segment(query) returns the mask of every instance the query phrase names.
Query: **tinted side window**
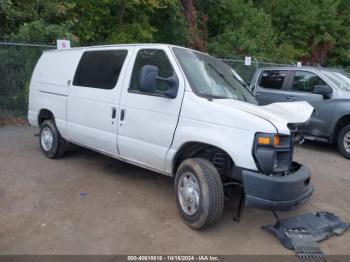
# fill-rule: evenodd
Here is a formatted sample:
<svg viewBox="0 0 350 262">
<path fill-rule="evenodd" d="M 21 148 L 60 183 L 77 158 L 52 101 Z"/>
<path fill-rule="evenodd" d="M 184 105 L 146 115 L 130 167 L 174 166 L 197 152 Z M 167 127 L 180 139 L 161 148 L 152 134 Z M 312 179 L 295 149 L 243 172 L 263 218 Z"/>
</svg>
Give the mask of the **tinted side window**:
<svg viewBox="0 0 350 262">
<path fill-rule="evenodd" d="M 274 70 L 276 71 L 264 71 L 261 76 L 260 80 L 259 85 L 264 88 L 275 89 L 282 89 L 284 81 L 285 81 L 287 73 L 287 71 L 280 71 Z"/>
<path fill-rule="evenodd" d="M 141 70 L 144 65 L 149 65 L 156 66 L 159 70 L 159 77 L 166 78 L 170 77 L 175 76 L 174 70 L 166 54 L 163 50 L 151 49 L 143 49 L 138 52 L 135 62 L 133 70 L 132 75 L 129 91 L 133 92 L 142 93 L 154 94 L 168 90 L 172 86 L 165 81 L 157 81 L 156 86 L 151 87 L 148 92 L 141 90 L 140 86 Z"/>
<path fill-rule="evenodd" d="M 313 92 L 314 89 L 316 85 L 326 85 L 326 83 L 319 77 L 315 74 L 310 72 L 304 71 L 296 71 L 294 75 L 292 87 L 292 90 L 296 91 L 307 92 Z"/>
<path fill-rule="evenodd" d="M 127 50 L 105 50 L 103 51 L 88 51 L 83 54 L 80 61 L 73 80 L 73 85 L 80 86 L 103 89 L 113 89 L 117 82 L 124 62 L 127 55 Z"/>
</svg>

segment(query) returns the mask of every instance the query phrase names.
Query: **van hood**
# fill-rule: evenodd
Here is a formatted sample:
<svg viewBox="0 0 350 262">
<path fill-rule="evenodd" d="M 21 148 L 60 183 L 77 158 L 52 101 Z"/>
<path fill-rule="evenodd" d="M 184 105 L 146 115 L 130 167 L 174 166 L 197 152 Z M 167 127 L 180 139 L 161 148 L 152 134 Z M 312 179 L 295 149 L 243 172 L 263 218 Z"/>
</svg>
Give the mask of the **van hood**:
<svg viewBox="0 0 350 262">
<path fill-rule="evenodd" d="M 230 107 L 234 107 L 238 109 L 248 113 L 264 119 L 270 122 L 276 128 L 279 133 L 287 134 L 291 133 L 287 125 L 292 124 L 298 125 L 305 124 L 309 121 L 314 109 L 308 102 L 284 102 L 274 103 L 267 105 L 263 106 L 259 106 L 236 100 L 228 99 L 218 99 L 214 102 Z"/>
</svg>

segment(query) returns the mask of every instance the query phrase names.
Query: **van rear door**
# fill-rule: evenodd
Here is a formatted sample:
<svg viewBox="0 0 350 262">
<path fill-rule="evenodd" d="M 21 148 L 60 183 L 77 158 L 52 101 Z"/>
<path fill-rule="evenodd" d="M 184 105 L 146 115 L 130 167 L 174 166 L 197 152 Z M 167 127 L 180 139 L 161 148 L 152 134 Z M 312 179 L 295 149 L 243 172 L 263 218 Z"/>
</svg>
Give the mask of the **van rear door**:
<svg viewBox="0 0 350 262">
<path fill-rule="evenodd" d="M 70 140 L 77 143 L 114 155 L 118 154 L 116 143 L 117 139 L 117 117 L 119 110 L 119 101 L 122 87 L 123 77 L 125 74 L 132 47 L 114 47 L 110 48 L 87 50 L 83 52 L 80 61 L 69 89 L 69 94 L 67 108 L 67 128 Z"/>
</svg>

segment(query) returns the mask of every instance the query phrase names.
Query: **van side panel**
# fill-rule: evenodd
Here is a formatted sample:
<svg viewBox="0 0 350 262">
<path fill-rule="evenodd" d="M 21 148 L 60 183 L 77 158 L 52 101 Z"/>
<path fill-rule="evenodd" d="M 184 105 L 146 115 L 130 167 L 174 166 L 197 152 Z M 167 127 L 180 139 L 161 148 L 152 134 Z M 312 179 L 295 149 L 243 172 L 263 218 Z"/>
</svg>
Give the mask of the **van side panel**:
<svg viewBox="0 0 350 262">
<path fill-rule="evenodd" d="M 67 133 L 66 128 L 66 113 L 68 93 L 69 92 L 68 87 L 73 78 L 77 64 L 78 64 L 82 51 L 79 50 L 55 51 L 44 52 L 40 58 L 34 70 L 30 85 L 29 101 L 28 120 L 31 125 L 35 126 L 39 126 L 38 119 L 41 110 L 44 109 L 51 111 L 55 118 L 55 122 L 58 129 L 63 137 L 66 137 Z"/>
</svg>

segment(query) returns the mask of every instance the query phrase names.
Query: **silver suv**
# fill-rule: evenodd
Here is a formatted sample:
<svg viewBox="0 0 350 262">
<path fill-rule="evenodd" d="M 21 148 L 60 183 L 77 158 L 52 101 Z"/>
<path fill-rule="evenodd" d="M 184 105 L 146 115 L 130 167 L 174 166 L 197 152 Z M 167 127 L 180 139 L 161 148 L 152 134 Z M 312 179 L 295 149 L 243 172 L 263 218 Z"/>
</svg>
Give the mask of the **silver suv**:
<svg viewBox="0 0 350 262">
<path fill-rule="evenodd" d="M 262 68 L 258 69 L 252 79 L 250 86 L 256 98 L 261 105 L 269 104 L 274 102 L 305 101 L 309 102 L 315 109 L 308 125 L 301 126 L 299 130 L 305 139 L 313 140 L 330 143 L 337 143 L 340 153 L 345 157 L 350 159 L 350 74 L 342 70 L 312 67 L 291 67 L 280 67 Z"/>
</svg>

